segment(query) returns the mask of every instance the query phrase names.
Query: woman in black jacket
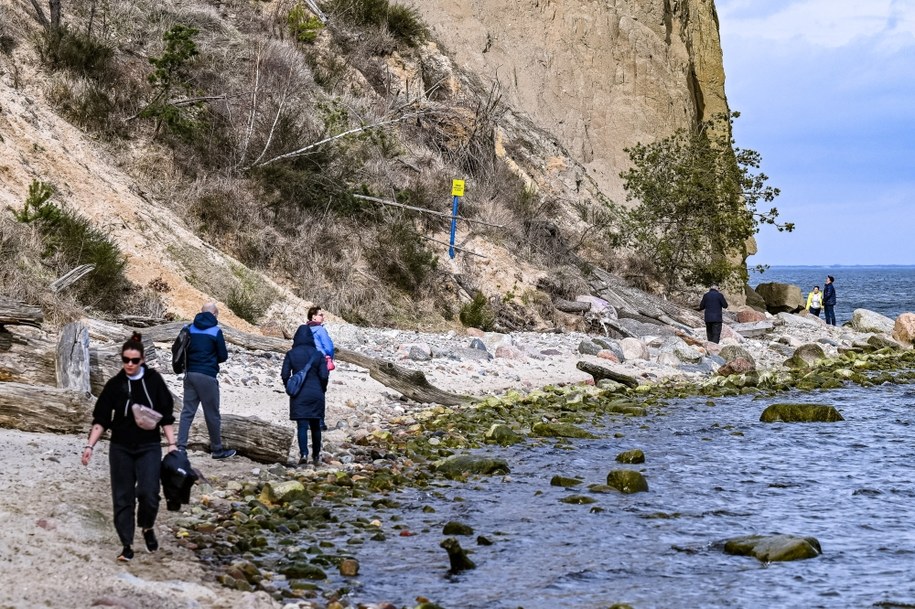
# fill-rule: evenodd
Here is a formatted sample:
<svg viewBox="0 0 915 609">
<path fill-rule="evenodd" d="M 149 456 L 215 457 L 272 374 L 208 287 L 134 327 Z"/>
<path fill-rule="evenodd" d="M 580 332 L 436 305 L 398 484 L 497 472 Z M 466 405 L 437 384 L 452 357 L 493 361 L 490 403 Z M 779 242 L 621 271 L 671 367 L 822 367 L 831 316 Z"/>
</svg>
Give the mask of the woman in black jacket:
<svg viewBox="0 0 915 609">
<path fill-rule="evenodd" d="M 290 419 L 295 420 L 297 425 L 297 433 L 300 455 L 299 465 L 304 465 L 308 463 L 307 441 L 310 428 L 312 439 L 312 462 L 316 468 L 320 464 L 321 436 L 320 424 L 325 415 L 325 396 L 329 375 L 324 355 L 317 349 L 312 331 L 307 325 L 300 325 L 294 336 L 292 349 L 286 353 L 282 367 L 281 376 L 284 386 L 292 375 L 308 366 L 308 370 L 303 385 L 297 394 L 290 397 Z"/>
<path fill-rule="evenodd" d="M 82 465 L 88 465 L 97 443 L 105 430 L 111 429 L 109 458 L 115 528 L 123 548 L 117 559 L 121 561 L 130 561 L 134 555 L 132 548 L 136 522 L 142 529 L 145 545 L 149 552 L 155 552 L 159 546 L 153 529 L 159 506 L 160 463 L 162 459 L 160 428 L 167 440 L 169 452 L 176 450 L 174 429 L 173 398 L 161 375 L 145 365 L 142 335 L 135 333 L 121 348 L 122 369 L 107 382 L 95 405 L 91 431 L 82 455 Z M 150 429 L 142 428 L 137 421 L 145 418 L 135 414 L 134 403 L 155 410 L 162 418 Z"/>
</svg>

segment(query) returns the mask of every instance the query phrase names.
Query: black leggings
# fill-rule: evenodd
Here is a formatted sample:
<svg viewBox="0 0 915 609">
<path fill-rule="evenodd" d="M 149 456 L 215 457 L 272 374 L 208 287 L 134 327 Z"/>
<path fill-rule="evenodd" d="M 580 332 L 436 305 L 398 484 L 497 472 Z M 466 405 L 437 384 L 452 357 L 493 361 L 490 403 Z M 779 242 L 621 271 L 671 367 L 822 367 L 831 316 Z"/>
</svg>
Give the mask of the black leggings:
<svg viewBox="0 0 915 609">
<path fill-rule="evenodd" d="M 123 546 L 132 546 L 135 528 L 134 518 L 136 513 L 136 524 L 145 529 L 152 528 L 155 523 L 159 505 L 160 467 L 162 452 L 160 444 L 156 443 L 134 445 L 110 444 L 109 457 L 114 518 L 114 525 Z"/>
<path fill-rule="evenodd" d="M 303 457 L 307 454 L 307 438 L 309 429 L 310 429 L 312 441 L 312 459 L 319 459 L 321 448 L 321 432 L 320 425 L 321 419 L 317 418 L 308 418 L 306 419 L 296 419 L 297 429 L 297 434 L 300 456 Z"/>
</svg>

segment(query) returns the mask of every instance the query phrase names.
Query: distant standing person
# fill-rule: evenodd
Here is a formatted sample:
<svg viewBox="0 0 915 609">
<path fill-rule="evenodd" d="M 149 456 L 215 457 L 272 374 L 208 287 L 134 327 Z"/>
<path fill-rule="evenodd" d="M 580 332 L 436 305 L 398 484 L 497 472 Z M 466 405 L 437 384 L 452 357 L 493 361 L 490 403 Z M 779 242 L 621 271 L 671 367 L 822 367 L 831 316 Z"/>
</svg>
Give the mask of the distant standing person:
<svg viewBox="0 0 915 609">
<path fill-rule="evenodd" d="M 316 348 L 326 357 L 328 370 L 332 370 L 336 367 L 333 362 L 335 353 L 334 349 L 334 345 L 326 329 L 323 325 L 324 321 L 324 314 L 320 307 L 314 306 L 307 311 L 307 324 L 311 329 L 314 336 Z M 327 427 L 323 416 L 320 422 L 320 427 L 322 431 L 326 431 Z"/>
<path fill-rule="evenodd" d="M 123 549 L 116 560 L 127 562 L 135 556 L 132 547 L 136 526 L 141 527 L 146 548 L 150 553 L 159 549 L 154 527 L 159 507 L 160 463 L 162 456 L 160 428 L 168 443 L 168 453 L 176 450 L 174 433 L 173 398 L 161 375 L 156 370 L 146 367 L 142 336 L 136 332 L 121 348 L 122 369 L 106 383 L 95 404 L 91 430 L 81 458 L 82 465 L 88 465 L 98 442 L 105 430 L 110 429 L 109 461 L 114 524 Z M 138 423 L 144 419 L 141 412 L 135 417 L 134 403 L 152 409 L 162 416 L 157 422 L 151 419 L 142 428 Z"/>
<path fill-rule="evenodd" d="M 723 309 L 728 308 L 728 304 L 723 294 L 719 293 L 718 286 L 713 284 L 710 287 L 709 291 L 703 295 L 698 310 L 704 311 L 704 318 L 706 327 L 708 342 L 719 343 L 723 321 Z"/>
<path fill-rule="evenodd" d="M 819 286 L 814 286 L 813 290 L 809 294 L 807 299 L 806 308 L 812 315 L 819 317 L 823 301 L 823 295 L 820 291 Z"/>
<path fill-rule="evenodd" d="M 825 320 L 827 324 L 835 326 L 836 324 L 836 320 L 834 310 L 836 302 L 836 291 L 834 285 L 834 277 L 830 275 L 827 275 L 823 294 L 823 304 L 825 315 Z"/>
<path fill-rule="evenodd" d="M 316 467 L 320 464 L 321 441 L 321 430 L 320 423 L 325 414 L 325 395 L 329 376 L 325 357 L 316 347 L 312 326 L 300 325 L 295 334 L 292 347 L 286 354 L 282 365 L 281 376 L 284 387 L 292 375 L 308 367 L 304 382 L 298 394 L 289 398 L 290 419 L 296 421 L 300 456 L 299 465 L 304 465 L 308 463 L 307 439 L 310 430 L 312 442 L 312 463 Z"/>
<path fill-rule="evenodd" d="M 219 364 L 228 360 L 228 354 L 225 340 L 217 321 L 218 311 L 215 303 L 205 303 L 189 327 L 190 341 L 187 351 L 187 364 L 183 385 L 183 404 L 180 420 L 178 439 L 178 448 L 186 451 L 190 429 L 199 405 L 203 407 L 205 421 L 209 436 L 212 459 L 223 459 L 235 456 L 236 450 L 223 448 L 221 436 L 220 395 L 218 379 Z"/>
</svg>

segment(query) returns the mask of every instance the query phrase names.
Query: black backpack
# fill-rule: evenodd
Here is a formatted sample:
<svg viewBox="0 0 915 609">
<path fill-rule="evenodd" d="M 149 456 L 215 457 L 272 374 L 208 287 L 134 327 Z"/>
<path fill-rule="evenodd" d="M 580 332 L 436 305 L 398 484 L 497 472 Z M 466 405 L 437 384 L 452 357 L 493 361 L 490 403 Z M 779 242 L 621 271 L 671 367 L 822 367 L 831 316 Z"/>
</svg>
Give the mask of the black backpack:
<svg viewBox="0 0 915 609">
<path fill-rule="evenodd" d="M 187 364 L 187 353 L 190 342 L 190 335 L 189 326 L 184 326 L 179 333 L 172 346 L 172 368 L 175 374 L 180 374 L 186 371 Z"/>
</svg>

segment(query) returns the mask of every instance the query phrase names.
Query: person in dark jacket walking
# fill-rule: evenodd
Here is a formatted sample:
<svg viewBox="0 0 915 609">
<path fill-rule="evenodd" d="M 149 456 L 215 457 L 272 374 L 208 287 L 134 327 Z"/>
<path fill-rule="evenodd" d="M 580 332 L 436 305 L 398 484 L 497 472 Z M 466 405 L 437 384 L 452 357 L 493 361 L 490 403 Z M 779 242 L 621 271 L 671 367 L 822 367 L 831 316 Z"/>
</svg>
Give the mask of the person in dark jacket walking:
<svg viewBox="0 0 915 609">
<path fill-rule="evenodd" d="M 308 464 L 307 440 L 310 429 L 312 442 L 312 463 L 316 468 L 320 462 L 321 440 L 320 423 L 325 414 L 325 397 L 329 376 L 325 356 L 316 347 L 312 330 L 306 325 L 300 325 L 294 336 L 292 348 L 286 353 L 282 366 L 281 377 L 284 387 L 292 375 L 308 366 L 308 371 L 301 389 L 295 396 L 291 396 L 289 401 L 290 419 L 296 421 L 300 456 L 299 465 Z"/>
<path fill-rule="evenodd" d="M 154 530 L 159 504 L 160 463 L 162 456 L 160 429 L 167 439 L 169 452 L 176 450 L 174 431 L 173 398 L 161 375 L 145 365 L 142 335 L 135 333 L 121 348 L 122 369 L 106 383 L 95 404 L 92 427 L 81 460 L 83 465 L 89 464 L 98 442 L 105 430 L 111 429 L 109 457 L 114 523 L 118 536 L 123 547 L 117 558 L 121 561 L 130 561 L 134 555 L 132 548 L 136 525 L 141 527 L 146 548 L 150 552 L 156 551 L 159 546 Z M 145 406 L 159 413 L 161 418 L 152 429 L 140 428 L 134 413 L 133 404 Z"/>
<path fill-rule="evenodd" d="M 335 354 L 335 350 L 333 342 L 323 324 L 325 315 L 319 306 L 313 306 L 308 309 L 307 316 L 308 321 L 307 324 L 312 331 L 315 341 L 316 348 L 324 355 L 328 366 L 328 371 L 335 369 L 334 358 Z M 327 427 L 324 418 L 321 419 L 320 426 L 322 431 L 327 431 Z"/>
<path fill-rule="evenodd" d="M 227 361 L 228 355 L 225 339 L 217 321 L 218 309 L 214 303 L 206 303 L 189 326 L 190 340 L 187 352 L 187 365 L 183 383 L 183 406 L 181 411 L 178 438 L 178 448 L 186 451 L 190 429 L 199 405 L 203 407 L 205 421 L 209 437 L 211 454 L 213 459 L 224 459 L 236 455 L 236 450 L 224 448 L 221 436 L 220 395 L 218 378 L 219 364 Z"/>
<path fill-rule="evenodd" d="M 823 305 L 825 313 L 825 320 L 828 325 L 836 326 L 836 321 L 834 309 L 836 304 L 836 291 L 834 285 L 834 277 L 830 275 L 827 275 L 824 287 L 823 296 Z"/>
<path fill-rule="evenodd" d="M 698 310 L 704 311 L 704 318 L 706 327 L 708 342 L 719 343 L 723 320 L 723 309 L 728 308 L 728 304 L 723 294 L 720 293 L 717 285 L 712 285 L 707 293 L 703 294 Z"/>
</svg>

